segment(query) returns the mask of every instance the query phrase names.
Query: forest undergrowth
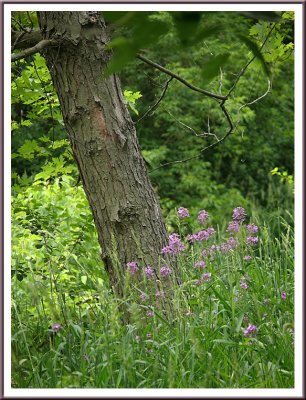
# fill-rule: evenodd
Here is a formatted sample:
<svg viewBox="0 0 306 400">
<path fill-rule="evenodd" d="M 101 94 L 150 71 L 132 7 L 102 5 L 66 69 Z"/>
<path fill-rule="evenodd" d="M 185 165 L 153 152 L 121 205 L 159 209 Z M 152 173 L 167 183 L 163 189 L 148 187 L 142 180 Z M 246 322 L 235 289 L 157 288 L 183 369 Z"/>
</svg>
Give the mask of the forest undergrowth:
<svg viewBox="0 0 306 400">
<path fill-rule="evenodd" d="M 146 266 L 138 260 L 131 260 L 125 267 L 125 299 L 116 298 L 111 291 L 101 260 L 93 221 L 82 189 L 62 180 L 55 180 L 53 184 L 40 184 L 17 193 L 13 201 L 12 284 L 12 387 L 33 388 L 189 388 L 289 388 L 294 386 L 294 349 L 293 288 L 294 280 L 293 215 L 277 213 L 272 217 L 281 234 L 276 236 L 262 218 L 239 206 L 232 210 L 225 210 L 224 226 L 214 226 L 213 217 L 205 210 L 189 210 L 183 206 L 168 214 L 169 244 L 161 250 L 160 265 Z M 129 313 L 128 322 L 123 322 L 122 309 Z M 67 196 L 73 196 L 73 201 L 67 208 Z M 171 266 L 176 259 L 176 270 Z"/>
</svg>

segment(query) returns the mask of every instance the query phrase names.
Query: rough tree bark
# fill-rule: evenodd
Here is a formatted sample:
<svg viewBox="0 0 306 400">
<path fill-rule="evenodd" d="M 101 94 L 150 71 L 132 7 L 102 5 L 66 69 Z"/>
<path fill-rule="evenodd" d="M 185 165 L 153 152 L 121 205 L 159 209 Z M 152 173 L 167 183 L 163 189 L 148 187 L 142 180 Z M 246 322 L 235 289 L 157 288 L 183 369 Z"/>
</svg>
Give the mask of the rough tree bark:
<svg viewBox="0 0 306 400">
<path fill-rule="evenodd" d="M 103 75 L 111 54 L 106 48 L 108 37 L 106 25 L 97 12 L 38 12 L 40 27 L 44 39 L 60 39 L 60 45 L 46 48 L 43 52 L 60 102 L 65 125 L 70 139 L 73 152 L 93 214 L 102 251 L 102 257 L 109 275 L 115 293 L 122 296 L 122 285 L 127 262 L 134 261 L 157 266 L 160 251 L 167 241 L 167 235 L 159 204 L 148 177 L 145 163 L 141 154 L 134 126 L 124 101 L 118 76 L 111 75 L 105 79 Z"/>
</svg>

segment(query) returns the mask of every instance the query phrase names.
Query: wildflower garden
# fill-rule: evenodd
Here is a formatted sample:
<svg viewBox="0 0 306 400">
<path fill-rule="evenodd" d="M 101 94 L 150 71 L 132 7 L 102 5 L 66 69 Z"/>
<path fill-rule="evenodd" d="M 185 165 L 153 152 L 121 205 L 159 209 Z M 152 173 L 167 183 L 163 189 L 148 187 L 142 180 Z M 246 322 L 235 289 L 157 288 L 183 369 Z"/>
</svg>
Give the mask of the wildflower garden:
<svg viewBox="0 0 306 400">
<path fill-rule="evenodd" d="M 138 200 L 131 197 L 125 212 L 111 207 L 126 199 L 116 190 L 101 212 L 111 216 L 109 221 L 99 219 L 100 208 L 93 202 L 100 197 L 94 179 L 87 181 L 74 143 L 70 136 L 70 104 L 66 107 L 49 65 L 48 54 L 29 54 L 12 64 L 12 218 L 11 315 L 12 388 L 294 388 L 294 182 L 293 40 L 294 12 L 269 13 L 262 19 L 237 13 L 200 13 L 190 26 L 188 18 L 165 12 L 151 12 L 138 22 L 133 16 L 115 30 L 114 57 L 110 68 L 120 75 L 124 103 L 131 115 L 132 126 L 136 126 L 139 149 L 155 195 L 158 200 L 154 219 L 141 219 L 142 230 L 136 230 L 135 219 L 142 218 L 142 209 L 135 206 Z M 154 39 L 147 46 L 145 56 L 124 58 L 119 40 L 133 40 L 133 30 L 149 38 L 155 28 Z M 12 13 L 12 30 L 24 29 L 23 39 L 47 19 L 31 11 Z M 114 159 L 104 165 L 95 165 L 96 143 L 85 140 L 87 169 L 94 165 L 103 174 Z M 116 233 L 111 235 L 112 251 L 105 251 L 101 226 L 110 221 Z M 212 100 L 188 89 L 181 81 L 205 88 L 217 96 Z M 111 183 L 101 174 L 100 181 L 112 190 L 131 178 L 127 174 Z M 158 61 L 168 72 L 139 63 L 140 57 Z M 195 24 L 199 28 L 200 39 L 192 43 L 188 38 Z M 140 195 L 150 187 L 135 173 Z M 63 85 L 68 94 L 73 77 L 68 75 Z M 93 128 L 105 133 L 105 127 L 97 118 Z M 128 148 L 130 139 L 123 139 L 121 132 L 122 149 Z M 117 21 L 112 13 L 104 19 L 111 24 Z M 85 88 L 80 82 L 78 92 L 83 100 Z M 75 115 L 73 128 L 77 131 L 79 114 Z M 144 237 L 152 225 L 152 240 Z M 91 14 L 89 24 L 95 24 L 98 17 Z M 230 122 L 230 135 L 221 140 Z M 208 72 L 206 77 L 202 72 L 202 61 Z M 168 75 L 173 70 L 180 80 Z M 144 203 L 143 210 L 154 209 Z M 117 103 L 113 99 L 114 109 L 120 108 Z M 140 48 L 144 43 L 132 43 Z"/>
</svg>

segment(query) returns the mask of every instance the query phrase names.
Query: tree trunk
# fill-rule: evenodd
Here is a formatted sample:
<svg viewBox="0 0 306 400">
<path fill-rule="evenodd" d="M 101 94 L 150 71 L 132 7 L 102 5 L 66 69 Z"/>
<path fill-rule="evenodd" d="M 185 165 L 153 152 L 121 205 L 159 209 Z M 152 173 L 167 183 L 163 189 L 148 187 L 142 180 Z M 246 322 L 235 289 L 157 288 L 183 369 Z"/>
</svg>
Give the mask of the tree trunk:
<svg viewBox="0 0 306 400">
<path fill-rule="evenodd" d="M 92 210 L 102 251 L 102 257 L 109 275 L 111 284 L 116 294 L 122 296 L 126 264 L 131 261 L 136 261 L 142 266 L 149 264 L 157 269 L 160 251 L 167 241 L 167 235 L 159 204 L 148 177 L 145 163 L 141 154 L 134 126 L 124 101 L 118 76 L 111 75 L 105 79 L 103 75 L 112 53 L 106 48 L 108 36 L 105 24 L 97 12 L 37 12 L 44 39 L 55 38 L 61 41 L 59 46 L 46 48 L 43 52 L 59 98 L 65 125 L 71 142 L 73 153 L 79 169 L 85 191 Z"/>
</svg>

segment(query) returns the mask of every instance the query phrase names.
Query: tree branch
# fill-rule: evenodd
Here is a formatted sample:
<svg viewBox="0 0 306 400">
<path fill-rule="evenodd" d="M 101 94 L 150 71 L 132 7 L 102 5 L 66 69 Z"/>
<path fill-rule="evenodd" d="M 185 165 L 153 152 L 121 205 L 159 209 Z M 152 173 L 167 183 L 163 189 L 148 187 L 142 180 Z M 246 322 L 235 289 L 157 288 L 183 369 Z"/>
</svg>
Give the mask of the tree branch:
<svg viewBox="0 0 306 400">
<path fill-rule="evenodd" d="M 212 136 L 218 141 L 219 139 L 217 135 L 213 133 L 209 132 L 198 133 L 191 127 L 179 120 L 174 116 L 173 115 L 169 110 L 165 110 L 176 122 L 182 126 L 190 131 L 197 137 L 203 138 L 208 136 Z"/>
<path fill-rule="evenodd" d="M 34 46 L 30 48 L 28 48 L 18 53 L 12 54 L 11 57 L 11 61 L 14 62 L 21 59 L 41 51 L 45 48 L 52 45 L 58 45 L 59 41 L 58 40 L 50 39 L 45 39 L 47 40 L 42 40 L 39 42 Z"/>
<path fill-rule="evenodd" d="M 201 149 L 197 155 L 184 159 L 165 163 L 160 165 L 160 166 L 149 171 L 149 174 L 163 167 L 171 165 L 183 163 L 191 160 L 199 158 L 202 154 L 203 152 L 216 146 L 223 142 L 234 130 L 234 126 L 232 122 L 231 118 L 227 110 L 224 105 L 224 104 L 226 100 L 225 100 L 220 103 L 220 106 L 228 122 L 229 126 L 229 128 L 225 135 L 220 139 L 210 145 L 205 147 Z"/>
<path fill-rule="evenodd" d="M 234 130 L 234 126 L 232 122 L 231 118 L 227 110 L 224 105 L 229 95 L 224 96 L 209 92 L 203 89 L 197 87 L 193 85 L 187 81 L 183 78 L 169 70 L 154 62 L 145 57 L 140 54 L 137 54 L 137 58 L 152 66 L 157 69 L 182 83 L 186 86 L 195 91 L 201 93 L 218 101 L 220 107 L 229 125 L 229 128 L 225 135 L 220 139 L 217 138 L 216 142 L 200 150 L 199 154 L 185 159 L 166 163 L 161 165 L 158 167 L 148 172 L 151 173 L 165 166 L 181 163 L 200 157 L 203 152 L 207 150 L 216 146 L 224 141 Z M 222 100 L 221 102 L 217 100 Z"/>
<path fill-rule="evenodd" d="M 165 85 L 162 93 L 160 97 L 156 102 L 155 104 L 150 107 L 149 108 L 136 122 L 136 124 L 138 123 L 149 114 L 157 107 L 164 97 L 168 88 L 169 84 L 169 83 L 175 78 L 171 77 L 167 81 Z"/>
<path fill-rule="evenodd" d="M 268 80 L 268 87 L 265 93 L 262 95 L 253 100 L 246 103 L 239 107 L 237 115 L 237 119 L 235 128 L 239 125 L 240 121 L 240 113 L 242 109 L 248 106 L 253 105 L 253 104 L 267 96 L 270 91 L 271 87 L 271 83 L 269 79 Z"/>
<path fill-rule="evenodd" d="M 190 88 L 190 89 L 203 94 L 209 97 L 225 101 L 228 97 L 229 96 L 223 96 L 216 94 L 210 92 L 195 86 L 190 83 L 183 78 L 169 70 L 154 62 L 145 57 L 140 54 L 137 54 L 137 58 L 150 65 L 164 73 L 174 78 L 182 83 L 186 86 Z"/>
<path fill-rule="evenodd" d="M 34 46 L 43 39 L 41 32 L 39 30 L 31 31 L 18 31 L 12 30 L 11 33 L 11 39 L 12 43 L 15 43 L 15 48 L 17 48 L 20 50 L 26 49 Z"/>
<path fill-rule="evenodd" d="M 225 135 L 220 139 L 215 136 L 217 140 L 210 145 L 200 150 L 200 151 L 197 155 L 181 160 L 179 160 L 162 164 L 158 167 L 148 172 L 151 173 L 165 166 L 182 163 L 195 159 L 200 157 L 203 152 L 216 146 L 224 141 L 229 135 L 235 131 L 239 122 L 240 116 L 240 111 L 245 107 L 249 105 L 253 104 L 263 98 L 269 93 L 271 85 L 270 81 L 268 81 L 268 88 L 266 92 L 261 96 L 252 101 L 245 104 L 240 107 L 238 111 L 238 122 L 235 127 L 232 121 L 230 115 L 225 107 L 225 103 L 228 99 L 236 87 L 241 77 L 242 77 L 249 66 L 255 59 L 256 55 L 253 56 L 242 69 L 237 76 L 235 81 L 233 85 L 229 90 L 226 96 L 219 96 L 196 87 L 194 87 L 186 81 L 170 71 L 151 61 L 140 55 L 137 55 L 138 58 L 167 74 L 175 78 L 193 90 L 197 91 L 206 95 L 213 98 L 223 100 L 219 104 L 221 109 L 229 124 L 229 128 Z M 267 35 L 264 40 L 259 50 L 261 51 L 265 45 L 272 32 L 275 28 L 277 24 L 273 24 Z M 194 132 L 193 129 L 178 121 L 180 123 L 186 127 Z"/>
<path fill-rule="evenodd" d="M 229 97 L 237 85 L 241 77 L 242 77 L 249 66 L 256 58 L 256 55 L 254 55 L 247 63 L 242 69 L 239 73 L 233 85 L 230 89 L 227 94 L 227 97 Z M 277 24 L 273 24 L 272 28 L 271 28 L 263 42 L 259 50 L 261 52 L 272 32 L 275 29 L 276 25 Z"/>
<path fill-rule="evenodd" d="M 13 52 L 16 46 L 21 39 L 21 38 L 27 33 L 23 31 L 19 33 L 16 37 L 16 40 L 15 38 L 11 47 L 11 52 Z"/>
</svg>

